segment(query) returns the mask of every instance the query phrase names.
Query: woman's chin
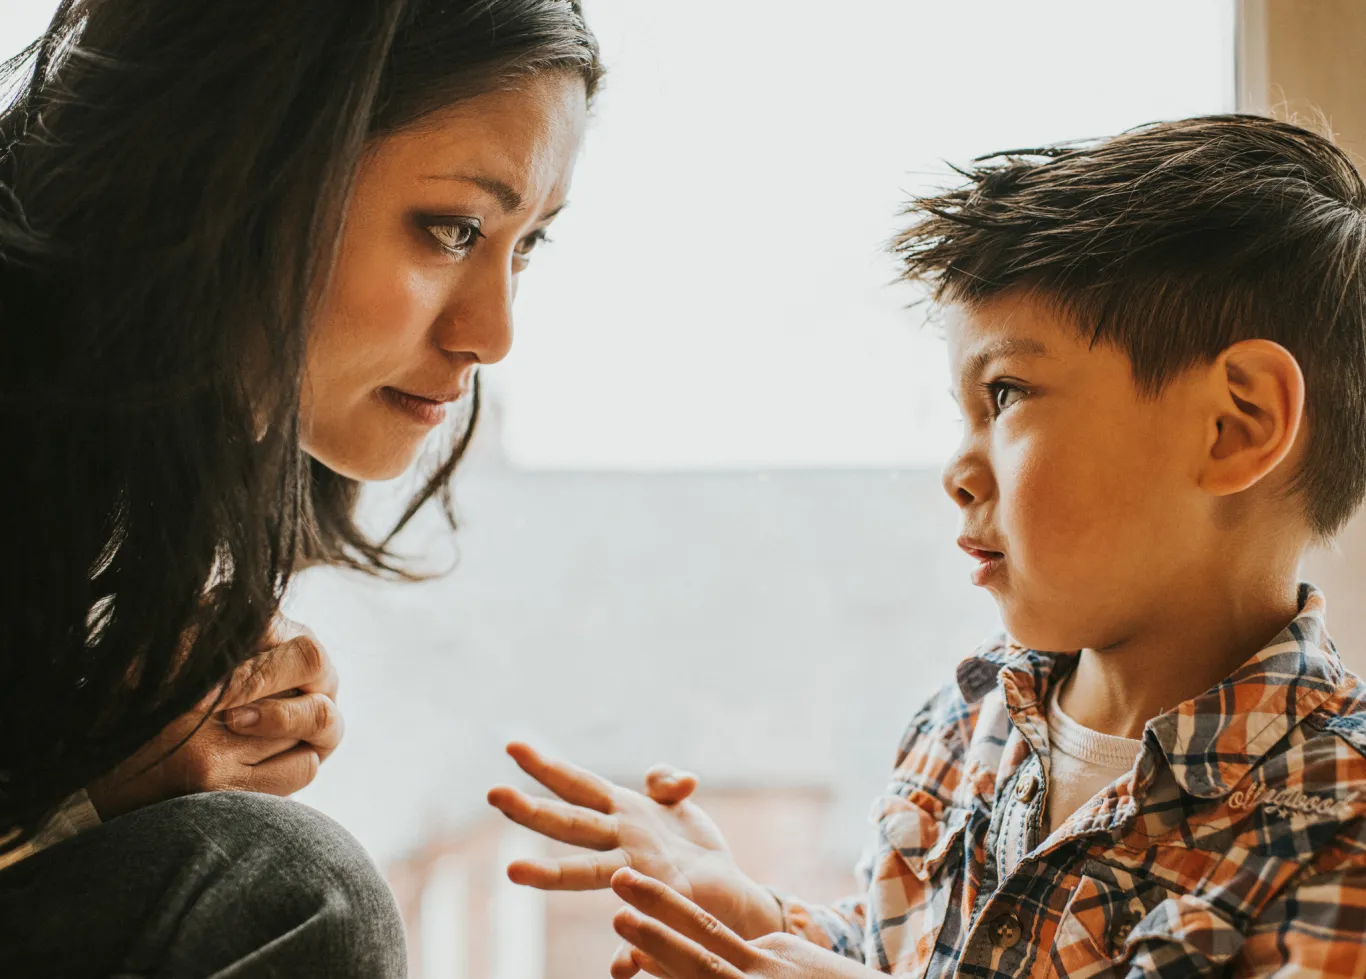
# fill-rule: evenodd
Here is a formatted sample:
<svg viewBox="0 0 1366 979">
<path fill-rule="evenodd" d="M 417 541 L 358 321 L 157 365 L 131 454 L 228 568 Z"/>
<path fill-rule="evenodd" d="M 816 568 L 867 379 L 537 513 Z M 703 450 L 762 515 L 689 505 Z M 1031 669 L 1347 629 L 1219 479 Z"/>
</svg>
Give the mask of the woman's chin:
<svg viewBox="0 0 1366 979">
<path fill-rule="evenodd" d="M 312 446 L 304 446 L 306 452 L 314 459 L 333 472 L 350 479 L 367 482 L 376 482 L 399 478 L 414 464 L 423 443 L 420 439 L 409 445 L 402 440 L 395 439 L 366 452 L 364 445 L 329 449 Z"/>
</svg>

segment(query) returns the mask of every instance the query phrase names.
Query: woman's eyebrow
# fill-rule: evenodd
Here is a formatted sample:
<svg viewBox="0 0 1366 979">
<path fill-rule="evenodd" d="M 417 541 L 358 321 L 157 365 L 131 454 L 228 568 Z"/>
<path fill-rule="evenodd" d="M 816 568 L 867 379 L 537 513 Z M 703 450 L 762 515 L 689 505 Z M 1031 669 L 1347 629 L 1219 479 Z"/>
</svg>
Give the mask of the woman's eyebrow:
<svg viewBox="0 0 1366 979">
<path fill-rule="evenodd" d="M 521 193 L 504 181 L 498 178 L 479 174 L 449 174 L 445 175 L 431 175 L 423 179 L 436 180 L 451 180 L 469 183 L 480 188 L 498 201 L 503 211 L 511 213 L 521 210 L 525 203 Z M 540 216 L 538 220 L 544 222 L 552 220 L 567 206 L 566 202 Z"/>
<path fill-rule="evenodd" d="M 481 174 L 442 174 L 440 175 L 430 175 L 425 178 L 431 180 L 453 180 L 469 183 L 481 189 L 496 199 L 505 212 L 514 212 L 519 210 L 525 205 L 521 193 L 501 179 Z"/>
</svg>

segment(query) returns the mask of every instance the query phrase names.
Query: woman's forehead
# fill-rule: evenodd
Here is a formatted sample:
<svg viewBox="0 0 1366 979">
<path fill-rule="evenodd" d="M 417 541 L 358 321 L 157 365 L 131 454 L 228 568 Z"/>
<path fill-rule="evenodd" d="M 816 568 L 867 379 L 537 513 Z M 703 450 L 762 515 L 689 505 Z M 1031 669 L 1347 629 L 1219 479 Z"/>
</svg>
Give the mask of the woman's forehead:
<svg viewBox="0 0 1366 979">
<path fill-rule="evenodd" d="M 547 198 L 566 180 L 586 125 L 587 107 L 583 80 L 566 72 L 541 72 L 502 89 L 466 99 L 427 117 L 422 123 L 380 139 L 372 149 L 371 162 L 395 173 L 401 172 L 418 180 L 465 180 L 483 185 L 513 209 Z"/>
</svg>

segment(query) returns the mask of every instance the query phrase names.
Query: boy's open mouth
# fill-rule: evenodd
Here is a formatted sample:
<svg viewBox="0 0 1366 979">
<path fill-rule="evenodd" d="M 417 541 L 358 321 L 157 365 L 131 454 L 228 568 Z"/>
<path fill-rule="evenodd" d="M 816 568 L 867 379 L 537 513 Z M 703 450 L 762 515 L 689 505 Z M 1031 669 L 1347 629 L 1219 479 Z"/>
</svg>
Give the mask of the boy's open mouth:
<svg viewBox="0 0 1366 979">
<path fill-rule="evenodd" d="M 960 548 L 975 559 L 981 561 L 989 561 L 1004 558 L 1004 552 L 987 548 L 974 539 L 966 537 L 960 537 L 957 542 Z"/>
<path fill-rule="evenodd" d="M 972 574 L 972 582 L 978 586 L 985 584 L 988 578 L 1004 564 L 1004 552 L 986 547 L 983 543 L 972 538 L 964 536 L 957 539 L 958 546 L 978 563 Z"/>
</svg>

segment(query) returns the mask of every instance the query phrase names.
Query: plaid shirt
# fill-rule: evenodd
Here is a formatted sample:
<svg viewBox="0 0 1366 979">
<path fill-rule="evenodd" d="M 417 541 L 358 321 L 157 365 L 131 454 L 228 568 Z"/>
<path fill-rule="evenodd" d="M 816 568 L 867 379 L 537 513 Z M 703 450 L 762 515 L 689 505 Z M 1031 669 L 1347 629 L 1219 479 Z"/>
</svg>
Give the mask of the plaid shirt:
<svg viewBox="0 0 1366 979">
<path fill-rule="evenodd" d="M 1077 654 L 1044 654 L 1001 640 L 984 645 L 957 667 L 957 678 L 933 696 L 909 724 L 887 794 L 874 805 L 877 842 L 858 865 L 863 894 L 829 907 L 784 900 L 788 931 L 890 974 L 922 977 L 1283 976 L 1366 976 L 1366 739 L 1366 684 L 1343 668 L 1323 623 L 1323 597 L 1308 584 L 1300 586 L 1301 613 L 1273 642 L 1212 689 L 1147 722 L 1136 767 L 1102 791 L 1042 840 L 1039 836 L 1050 768 L 1045 698 L 1076 662 Z M 1028 851 L 1011 873 L 1003 875 L 998 854 L 1004 822 L 1023 817 Z"/>
</svg>

